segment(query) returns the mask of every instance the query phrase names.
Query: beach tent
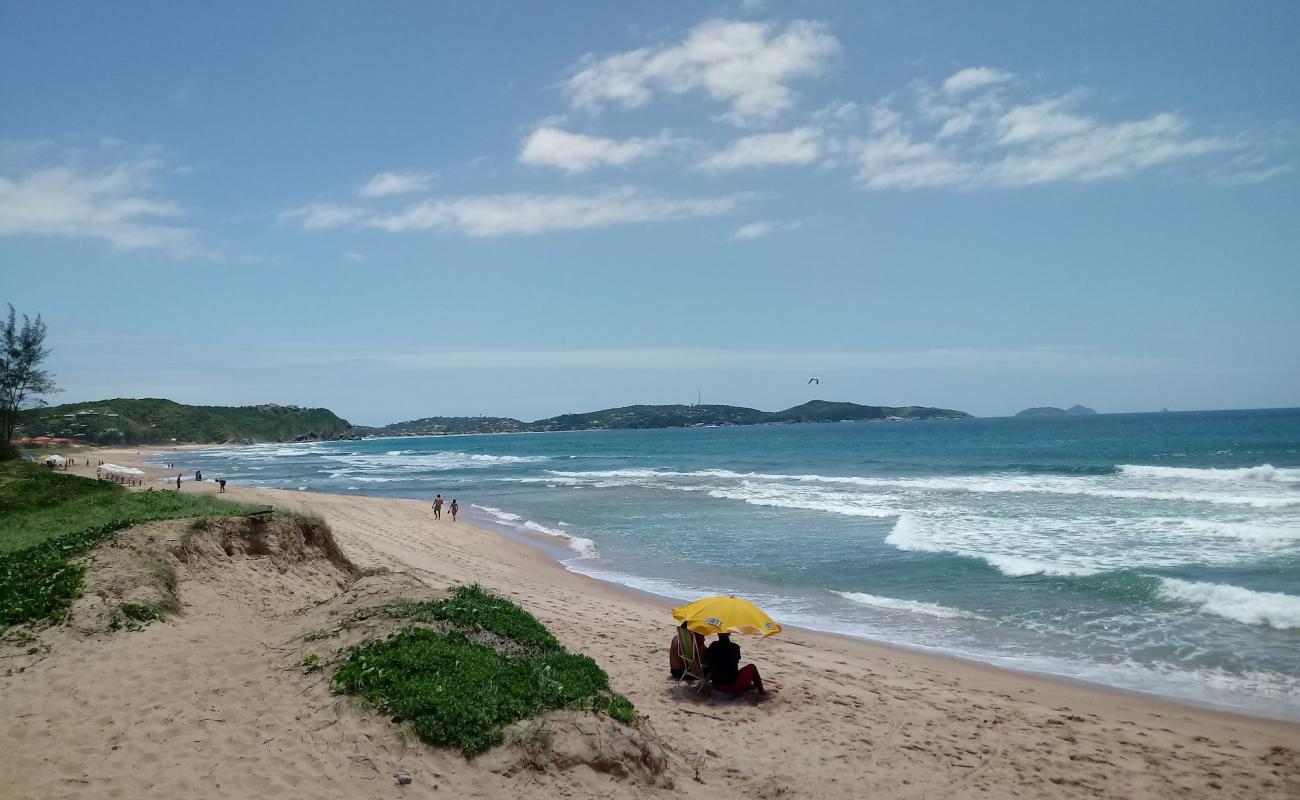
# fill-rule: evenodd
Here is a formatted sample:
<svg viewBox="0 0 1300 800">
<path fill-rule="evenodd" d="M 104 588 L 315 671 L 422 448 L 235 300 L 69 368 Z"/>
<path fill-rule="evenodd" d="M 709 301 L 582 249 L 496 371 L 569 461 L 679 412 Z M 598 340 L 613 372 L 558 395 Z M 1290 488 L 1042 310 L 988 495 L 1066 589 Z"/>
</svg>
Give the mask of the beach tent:
<svg viewBox="0 0 1300 800">
<path fill-rule="evenodd" d="M 105 463 L 98 468 L 106 472 L 128 475 L 143 475 L 144 471 L 134 468 L 125 467 L 109 463 Z"/>
<path fill-rule="evenodd" d="M 45 462 L 52 462 L 58 464 L 62 464 L 67 460 L 63 457 L 58 455 L 47 455 L 49 456 L 44 456 L 41 460 Z"/>
</svg>

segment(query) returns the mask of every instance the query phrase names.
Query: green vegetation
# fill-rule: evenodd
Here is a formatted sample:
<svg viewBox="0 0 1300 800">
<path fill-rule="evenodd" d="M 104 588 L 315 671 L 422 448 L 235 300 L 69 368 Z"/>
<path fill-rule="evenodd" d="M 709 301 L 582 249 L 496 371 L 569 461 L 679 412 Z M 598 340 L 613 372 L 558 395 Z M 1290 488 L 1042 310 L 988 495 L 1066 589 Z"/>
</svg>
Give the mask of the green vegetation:
<svg viewBox="0 0 1300 800">
<path fill-rule="evenodd" d="M 139 622 L 145 622 L 160 619 L 162 616 L 159 610 L 151 605 L 123 602 L 120 606 L 122 613 L 127 619 Z"/>
<path fill-rule="evenodd" d="M 1034 407 L 1023 410 L 1014 415 L 1018 417 L 1059 416 L 1086 416 L 1098 414 L 1095 410 L 1081 405 L 1076 404 L 1068 409 L 1063 409 L 1056 407 Z"/>
<path fill-rule="evenodd" d="M 624 724 L 634 724 L 636 711 L 626 698 L 609 690 L 608 676 L 590 657 L 567 652 L 542 624 L 523 609 L 476 586 L 460 586 L 447 599 L 416 603 L 408 602 L 364 610 L 352 616 L 358 620 L 379 616 L 425 623 L 441 622 L 453 628 L 448 632 L 421 627 L 406 627 L 386 640 L 365 642 L 351 649 L 333 679 L 336 692 L 357 695 L 376 708 L 410 722 L 421 738 L 432 745 L 458 748 L 468 758 L 501 742 L 504 727 L 554 708 L 584 708 L 599 711 Z"/>
<path fill-rule="evenodd" d="M 270 404 L 241 407 L 193 406 L 162 399 L 113 399 L 100 401 L 69 404 L 24 411 L 19 415 L 20 435 L 25 437 L 46 436 L 65 437 L 101 444 L 137 444 L 177 442 L 213 443 L 232 442 L 277 442 L 344 438 L 352 435 L 352 425 L 325 408 L 308 409 Z"/>
<path fill-rule="evenodd" d="M 967 419 L 972 415 L 956 410 L 917 406 L 885 407 L 816 400 L 779 412 L 765 412 L 752 408 L 724 405 L 636 405 L 578 414 L 566 414 L 529 423 L 507 418 L 487 417 L 433 417 L 393 424 L 379 428 L 356 426 L 353 431 L 359 435 L 375 436 L 432 435 L 450 433 L 480 433 L 526 431 L 563 431 L 621 429 L 642 429 L 705 426 L 728 426 L 804 422 L 832 422 L 856 420 L 913 419 Z"/>
<path fill-rule="evenodd" d="M 69 563 L 120 530 L 140 523 L 168 519 L 239 514 L 253 509 L 205 496 L 199 497 L 170 492 L 130 492 L 114 484 L 51 472 L 23 462 L 0 463 L 0 627 L 60 618 L 80 593 L 85 567 Z"/>
<path fill-rule="evenodd" d="M 41 367 L 50 352 L 45 346 L 46 327 L 40 315 L 33 320 L 24 313 L 22 326 L 17 325 L 17 312 L 10 304 L 7 319 L 0 327 L 0 461 L 16 457 L 16 452 L 9 442 L 13 438 L 20 410 L 33 403 L 44 405 L 39 395 L 57 391 L 52 375 Z"/>
</svg>

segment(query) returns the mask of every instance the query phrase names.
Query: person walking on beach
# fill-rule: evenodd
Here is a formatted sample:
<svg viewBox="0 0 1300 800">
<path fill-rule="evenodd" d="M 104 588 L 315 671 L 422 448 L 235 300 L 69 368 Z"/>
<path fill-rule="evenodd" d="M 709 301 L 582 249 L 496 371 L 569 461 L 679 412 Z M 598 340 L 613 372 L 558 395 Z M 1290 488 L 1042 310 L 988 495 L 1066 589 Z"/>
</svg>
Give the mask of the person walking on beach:
<svg viewBox="0 0 1300 800">
<path fill-rule="evenodd" d="M 444 500 L 439 493 L 434 499 L 432 507 L 435 520 L 440 520 L 442 507 L 444 504 Z"/>
<path fill-rule="evenodd" d="M 177 491 L 180 491 L 181 487 L 182 476 L 178 473 L 176 480 L 176 487 Z"/>
<path fill-rule="evenodd" d="M 452 521 L 454 522 L 457 520 L 458 510 L 458 504 L 457 500 L 453 498 L 450 503 L 449 508 L 450 513 Z"/>
</svg>

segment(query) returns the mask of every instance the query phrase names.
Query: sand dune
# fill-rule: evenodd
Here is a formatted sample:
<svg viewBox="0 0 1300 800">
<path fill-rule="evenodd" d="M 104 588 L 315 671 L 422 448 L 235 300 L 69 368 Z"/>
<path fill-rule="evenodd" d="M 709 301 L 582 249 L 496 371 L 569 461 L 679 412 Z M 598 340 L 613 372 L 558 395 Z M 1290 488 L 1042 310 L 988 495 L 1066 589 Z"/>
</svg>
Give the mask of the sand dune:
<svg viewBox="0 0 1300 800">
<path fill-rule="evenodd" d="M 248 489 L 231 485 L 231 499 L 313 511 L 326 517 L 348 557 L 362 567 L 386 567 L 394 574 L 359 584 L 364 597 L 339 597 L 327 567 L 283 572 L 259 560 L 182 570 L 183 615 L 134 633 L 91 633 L 62 628 L 42 635 L 50 651 L 32 655 L 7 649 L 5 661 L 27 669 L 0 679 L 0 795 L 18 797 L 643 797 L 933 797 L 1300 798 L 1300 726 L 1226 714 L 1065 683 L 849 639 L 792 630 L 773 640 L 741 641 L 746 657 L 761 665 L 772 696 L 731 701 L 702 700 L 667 681 L 665 650 L 672 628 L 667 605 L 567 571 L 526 545 L 463 523 L 433 522 L 423 502 Z M 507 756 L 490 754 L 472 762 L 422 745 L 398 726 L 329 694 L 323 673 L 304 674 L 302 633 L 329 624 L 341 608 L 400 591 L 426 591 L 473 580 L 516 601 L 538 616 L 569 648 L 590 654 L 609 671 L 613 686 L 633 701 L 665 748 L 673 791 L 576 764 L 551 762 L 541 771 L 506 771 Z M 133 450 L 104 453 L 104 460 L 139 463 Z M 398 788 L 391 777 L 398 770 L 412 775 L 412 785 Z M 186 483 L 183 491 L 214 491 L 216 487 Z M 327 655 L 340 642 L 313 643 Z"/>
</svg>

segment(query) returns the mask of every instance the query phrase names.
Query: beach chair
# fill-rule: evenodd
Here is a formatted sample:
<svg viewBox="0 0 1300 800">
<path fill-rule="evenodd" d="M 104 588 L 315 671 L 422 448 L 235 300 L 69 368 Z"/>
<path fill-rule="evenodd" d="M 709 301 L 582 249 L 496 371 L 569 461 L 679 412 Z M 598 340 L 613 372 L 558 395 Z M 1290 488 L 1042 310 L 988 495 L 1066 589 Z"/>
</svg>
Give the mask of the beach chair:
<svg viewBox="0 0 1300 800">
<path fill-rule="evenodd" d="M 679 685 L 689 678 L 697 681 L 696 694 L 704 694 L 708 689 L 709 683 L 703 664 L 703 654 L 700 648 L 696 646 L 695 635 L 684 626 L 679 626 L 677 641 L 678 653 L 681 657 L 685 667 L 682 674 L 677 681 Z"/>
</svg>

